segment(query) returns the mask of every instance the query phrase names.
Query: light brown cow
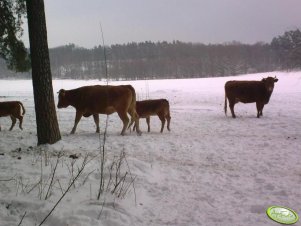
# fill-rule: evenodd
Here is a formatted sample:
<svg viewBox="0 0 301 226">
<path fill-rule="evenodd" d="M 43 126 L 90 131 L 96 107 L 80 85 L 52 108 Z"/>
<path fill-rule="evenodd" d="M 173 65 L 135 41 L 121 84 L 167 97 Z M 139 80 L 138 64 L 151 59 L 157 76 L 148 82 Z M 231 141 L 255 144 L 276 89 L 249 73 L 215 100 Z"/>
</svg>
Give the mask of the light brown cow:
<svg viewBox="0 0 301 226">
<path fill-rule="evenodd" d="M 96 132 L 99 133 L 99 114 L 105 114 L 109 115 L 115 112 L 117 112 L 119 116 L 123 123 L 123 128 L 120 135 L 124 135 L 127 127 L 129 123 L 129 119 L 127 113 L 129 113 L 131 117 L 131 120 L 135 121 L 138 125 L 137 134 L 141 136 L 141 132 L 139 128 L 139 120 L 138 115 L 136 111 L 136 94 L 134 89 L 131 85 L 111 86 L 106 86 L 96 85 L 94 86 L 86 86 L 75 89 L 69 90 L 60 89 L 58 97 L 58 108 L 65 108 L 71 105 L 76 109 L 76 113 L 74 125 L 71 134 L 75 133 L 77 125 L 80 120 L 82 116 L 87 117 L 93 115 L 96 126 Z"/>
<path fill-rule="evenodd" d="M 233 118 L 237 117 L 234 112 L 234 105 L 239 102 L 246 103 L 251 103 L 256 102 L 257 112 L 257 118 L 263 115 L 262 111 L 265 104 L 268 104 L 269 101 L 274 88 L 274 84 L 279 80 L 275 77 L 275 78 L 271 77 L 267 77 L 262 79 L 261 81 L 230 81 L 226 82 L 225 87 L 225 102 L 224 107 L 225 115 L 227 112 L 227 97 L 229 101 L 229 105 Z"/>
<path fill-rule="evenodd" d="M 8 101 L 6 102 L 0 102 L 0 117 L 3 117 L 10 116 L 11 120 L 12 120 L 12 124 L 9 130 L 11 131 L 15 125 L 16 123 L 16 119 L 20 120 L 19 121 L 19 127 L 22 131 L 23 129 L 22 127 L 23 117 L 25 113 L 25 109 L 23 105 L 20 101 Z M 0 127 L 0 132 L 1 130 L 1 125 Z"/>
<path fill-rule="evenodd" d="M 148 127 L 148 132 L 150 132 L 150 116 L 152 116 L 157 115 L 161 121 L 161 128 L 160 132 L 162 133 L 163 131 L 166 120 L 167 120 L 167 128 L 170 132 L 170 119 L 171 121 L 170 112 L 170 108 L 168 100 L 164 99 L 154 99 L 152 100 L 137 101 L 136 104 L 136 110 L 139 116 L 139 118 L 146 118 L 146 120 Z M 136 124 L 134 124 L 133 130 L 135 130 L 136 126 Z M 134 123 L 132 121 L 129 127 Z"/>
</svg>

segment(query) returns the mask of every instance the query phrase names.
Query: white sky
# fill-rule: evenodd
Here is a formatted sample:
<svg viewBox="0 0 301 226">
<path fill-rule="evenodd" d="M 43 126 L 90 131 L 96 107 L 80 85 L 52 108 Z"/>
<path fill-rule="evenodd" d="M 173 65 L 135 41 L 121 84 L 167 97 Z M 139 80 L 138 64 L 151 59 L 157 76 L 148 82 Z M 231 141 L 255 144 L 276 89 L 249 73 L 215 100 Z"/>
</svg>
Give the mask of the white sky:
<svg viewBox="0 0 301 226">
<path fill-rule="evenodd" d="M 234 40 L 252 44 L 259 41 L 270 42 L 272 38 L 282 34 L 286 31 L 301 28 L 301 0 L 295 0 L 150 0 L 90 0 L 86 1 L 80 0 L 44 0 L 45 4 L 49 47 L 53 47 L 73 43 L 80 46 L 90 48 L 101 44 L 100 22 L 102 24 L 106 45 L 121 44 L 130 42 L 151 41 L 169 41 L 178 40 L 187 42 L 216 43 L 230 42 Z M 24 40 L 28 39 L 25 32 Z"/>
</svg>

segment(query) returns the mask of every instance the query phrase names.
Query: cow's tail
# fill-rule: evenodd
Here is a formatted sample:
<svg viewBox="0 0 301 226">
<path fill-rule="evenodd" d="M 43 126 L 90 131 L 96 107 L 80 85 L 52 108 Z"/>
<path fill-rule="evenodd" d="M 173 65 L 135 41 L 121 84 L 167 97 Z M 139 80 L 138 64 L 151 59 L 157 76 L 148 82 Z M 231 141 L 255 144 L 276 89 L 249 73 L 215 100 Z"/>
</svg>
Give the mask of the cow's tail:
<svg viewBox="0 0 301 226">
<path fill-rule="evenodd" d="M 170 107 L 169 102 L 170 101 L 166 100 L 167 104 L 167 110 L 165 118 L 167 119 L 167 128 L 170 132 L 170 122 L 171 118 L 170 113 Z"/>
<path fill-rule="evenodd" d="M 227 96 L 225 91 L 225 96 L 224 109 L 225 115 L 227 115 Z"/>
<path fill-rule="evenodd" d="M 136 93 L 134 88 L 130 85 L 129 86 L 132 93 L 132 101 L 130 105 L 131 113 L 132 111 L 131 116 L 131 120 L 128 127 L 129 128 L 131 127 L 133 123 L 135 123 L 136 131 L 138 135 L 141 135 L 141 132 L 139 126 L 139 116 L 136 110 Z"/>
<path fill-rule="evenodd" d="M 20 102 L 18 102 L 22 109 L 22 113 L 20 110 L 20 115 L 23 116 L 24 116 L 25 112 L 26 112 L 24 107 L 22 103 Z"/>
</svg>

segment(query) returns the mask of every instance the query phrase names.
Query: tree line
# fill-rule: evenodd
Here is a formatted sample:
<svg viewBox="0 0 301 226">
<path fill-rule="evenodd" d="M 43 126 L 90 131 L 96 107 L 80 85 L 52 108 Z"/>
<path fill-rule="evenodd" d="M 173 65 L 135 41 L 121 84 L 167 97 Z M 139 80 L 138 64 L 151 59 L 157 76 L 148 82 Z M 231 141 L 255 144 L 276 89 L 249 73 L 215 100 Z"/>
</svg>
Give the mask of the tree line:
<svg viewBox="0 0 301 226">
<path fill-rule="evenodd" d="M 235 41 L 228 43 L 216 44 L 187 43 L 178 41 L 168 42 L 153 42 L 149 41 L 137 43 L 118 44 L 104 47 L 100 45 L 91 49 L 81 47 L 71 44 L 49 49 L 52 75 L 54 78 L 67 79 L 103 79 L 106 77 L 105 68 L 108 67 L 108 77 L 113 80 L 157 79 L 178 78 L 215 77 L 280 70 L 293 70 L 301 68 L 301 33 L 299 29 L 296 29 L 274 38 L 270 43 L 259 42 L 255 44 L 245 44 Z M 4 76 L 3 69 L 4 63 L 0 64 L 0 73 Z M 18 74 L 17 77 L 30 77 L 30 74 Z M 104 50 L 106 53 L 106 60 L 105 62 Z"/>
<path fill-rule="evenodd" d="M 237 42 L 218 44 L 187 43 L 178 41 L 168 42 L 152 42 L 148 41 L 138 43 L 134 42 L 120 45 L 113 45 L 105 47 L 107 61 L 105 62 L 104 49 L 102 45 L 91 49 L 82 48 L 72 44 L 50 49 L 50 56 L 52 72 L 54 78 L 89 79 L 100 79 L 105 78 L 105 67 L 107 62 L 108 73 L 108 77 L 113 80 L 152 79 L 178 78 L 201 77 L 211 77 L 263 72 L 278 70 L 293 70 L 301 68 L 301 33 L 299 29 L 286 32 L 282 35 L 274 38 L 271 43 L 244 44 Z"/>
</svg>

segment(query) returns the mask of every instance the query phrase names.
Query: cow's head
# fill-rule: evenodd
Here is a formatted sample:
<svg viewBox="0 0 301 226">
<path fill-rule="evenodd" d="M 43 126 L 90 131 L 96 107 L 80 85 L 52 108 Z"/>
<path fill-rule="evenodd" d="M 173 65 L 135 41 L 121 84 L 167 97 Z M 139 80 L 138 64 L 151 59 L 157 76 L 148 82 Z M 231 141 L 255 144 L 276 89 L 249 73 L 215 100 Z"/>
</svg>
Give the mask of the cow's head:
<svg viewBox="0 0 301 226">
<path fill-rule="evenodd" d="M 57 107 L 60 108 L 65 108 L 69 106 L 69 104 L 66 97 L 66 91 L 63 89 L 61 89 L 58 93 L 58 103 Z"/>
<path fill-rule="evenodd" d="M 273 92 L 274 87 L 274 83 L 278 81 L 279 80 L 275 77 L 277 76 L 273 77 L 275 78 L 271 77 L 263 78 L 262 81 L 263 82 L 265 86 L 267 91 L 271 93 L 272 92 Z"/>
</svg>

